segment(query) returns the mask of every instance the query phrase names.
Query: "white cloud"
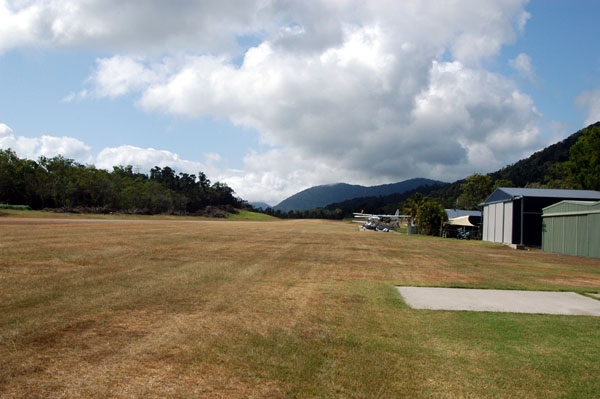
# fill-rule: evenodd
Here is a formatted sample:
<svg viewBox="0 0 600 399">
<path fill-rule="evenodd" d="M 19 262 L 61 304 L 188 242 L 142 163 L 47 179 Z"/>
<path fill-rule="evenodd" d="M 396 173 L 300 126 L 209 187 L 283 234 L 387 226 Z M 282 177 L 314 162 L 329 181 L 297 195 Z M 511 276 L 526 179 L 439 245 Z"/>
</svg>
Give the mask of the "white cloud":
<svg viewBox="0 0 600 399">
<path fill-rule="evenodd" d="M 181 159 L 178 154 L 164 150 L 159 150 L 152 148 L 142 148 L 130 145 L 124 145 L 117 147 L 110 147 L 102 149 L 94 159 L 95 166 L 112 171 L 112 166 L 123 165 L 131 165 L 143 173 L 148 173 L 150 169 L 156 166 L 163 167 L 168 166 L 176 170 L 176 172 L 183 172 L 197 175 L 200 170 L 210 176 L 214 176 L 216 171 L 214 165 L 215 154 L 208 154 L 209 163 L 203 163 L 196 161 Z"/>
<path fill-rule="evenodd" d="M 13 136 L 13 131 L 10 127 L 3 123 L 0 123 L 0 139 L 11 136 Z"/>
<path fill-rule="evenodd" d="M 475 172 L 492 171 L 542 147 L 537 126 L 540 116 L 530 97 L 519 91 L 515 84 L 503 76 L 475 68 L 469 68 L 458 62 L 433 62 L 418 70 L 406 67 L 377 46 L 369 47 L 370 55 L 364 58 L 361 51 L 345 51 L 346 47 L 330 50 L 316 58 L 307 59 L 286 54 L 283 58 L 266 43 L 250 50 L 239 69 L 213 57 L 204 56 L 188 60 L 187 64 L 170 72 L 163 83 L 154 83 L 141 92 L 139 104 L 145 110 L 192 116 L 213 115 L 230 118 L 234 123 L 259 130 L 264 141 L 285 150 L 285 164 L 298 171 L 298 176 L 281 169 L 283 164 L 270 165 L 262 160 L 257 167 L 248 168 L 253 177 L 237 178 L 238 185 L 253 180 L 264 190 L 267 183 L 273 196 L 284 195 L 283 181 L 290 187 L 302 187 L 364 176 L 363 181 L 385 180 L 389 181 L 418 176 L 450 180 Z M 352 33 L 348 47 L 360 46 L 366 40 L 379 41 L 376 31 Z M 322 168 L 311 174 L 307 163 Z M 267 152 L 272 157 L 279 151 Z"/>
<path fill-rule="evenodd" d="M 509 60 L 510 67 L 517 71 L 520 75 L 526 78 L 531 81 L 535 81 L 535 69 L 531 62 L 531 58 L 527 54 L 521 53 L 513 59 Z"/>
<path fill-rule="evenodd" d="M 128 57 L 116 56 L 106 59 L 97 59 L 98 67 L 90 79 L 94 82 L 94 86 L 99 90 L 97 96 L 117 97 L 145 87 L 159 79 L 159 73 L 145 68 L 137 59 Z"/>
<path fill-rule="evenodd" d="M 20 136 L 15 136 L 11 128 L 4 124 L 0 123 L 0 148 L 5 149 L 11 148 L 19 156 L 23 158 L 36 159 L 41 156 L 52 157 L 59 155 L 85 163 L 91 160 L 90 150 L 91 148 L 81 141 L 75 138 L 63 136 L 59 137 L 44 135 L 37 138 L 31 138 Z"/>
<path fill-rule="evenodd" d="M 586 91 L 580 94 L 576 99 L 576 103 L 580 108 L 584 110 L 586 117 L 584 123 L 584 127 L 597 122 L 600 121 L 600 89 L 598 90 Z"/>
<path fill-rule="evenodd" d="M 120 0 L 42 0 L 22 1 L 0 0 L 0 52 L 21 46 L 43 47 L 92 48 L 110 50 L 156 51 L 160 52 L 164 49 L 213 51 L 226 49 L 233 50 L 237 49 L 236 36 L 260 30 L 261 26 L 267 26 L 268 21 L 262 18 L 262 9 L 269 4 L 259 0 L 206 2 L 167 2 L 160 0 L 137 2 L 124 2 Z"/>
</svg>

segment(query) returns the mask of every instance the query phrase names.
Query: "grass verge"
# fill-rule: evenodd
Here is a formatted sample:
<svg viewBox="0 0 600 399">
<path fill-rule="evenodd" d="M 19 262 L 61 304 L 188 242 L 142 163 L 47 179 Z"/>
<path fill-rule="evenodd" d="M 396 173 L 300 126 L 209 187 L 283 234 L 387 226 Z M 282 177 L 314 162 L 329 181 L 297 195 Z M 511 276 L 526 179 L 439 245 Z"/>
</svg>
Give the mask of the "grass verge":
<svg viewBox="0 0 600 399">
<path fill-rule="evenodd" d="M 255 212 L 244 210 L 238 210 L 238 214 L 228 214 L 227 220 L 236 221 L 274 221 L 279 219 L 272 216 L 266 214 Z"/>
</svg>

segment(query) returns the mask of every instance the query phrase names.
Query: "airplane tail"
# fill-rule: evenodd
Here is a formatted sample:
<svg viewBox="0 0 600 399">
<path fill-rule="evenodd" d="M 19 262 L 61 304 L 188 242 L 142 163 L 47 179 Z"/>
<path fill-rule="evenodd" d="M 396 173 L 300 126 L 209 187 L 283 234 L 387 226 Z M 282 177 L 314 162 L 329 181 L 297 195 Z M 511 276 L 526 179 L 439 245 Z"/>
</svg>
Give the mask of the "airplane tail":
<svg viewBox="0 0 600 399">
<path fill-rule="evenodd" d="M 394 216 L 399 216 L 400 212 L 399 209 L 397 209 Z"/>
</svg>

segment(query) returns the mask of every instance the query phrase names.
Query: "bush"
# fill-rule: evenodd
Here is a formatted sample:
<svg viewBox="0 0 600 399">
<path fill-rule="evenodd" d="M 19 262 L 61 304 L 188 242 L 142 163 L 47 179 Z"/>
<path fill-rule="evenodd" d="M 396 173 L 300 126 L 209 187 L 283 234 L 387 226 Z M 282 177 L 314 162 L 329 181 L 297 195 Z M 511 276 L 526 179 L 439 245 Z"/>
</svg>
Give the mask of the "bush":
<svg viewBox="0 0 600 399">
<path fill-rule="evenodd" d="M 0 209 L 5 209 L 22 210 L 26 211 L 27 210 L 31 210 L 31 207 L 27 205 L 16 205 L 4 204 L 0 204 Z"/>
</svg>

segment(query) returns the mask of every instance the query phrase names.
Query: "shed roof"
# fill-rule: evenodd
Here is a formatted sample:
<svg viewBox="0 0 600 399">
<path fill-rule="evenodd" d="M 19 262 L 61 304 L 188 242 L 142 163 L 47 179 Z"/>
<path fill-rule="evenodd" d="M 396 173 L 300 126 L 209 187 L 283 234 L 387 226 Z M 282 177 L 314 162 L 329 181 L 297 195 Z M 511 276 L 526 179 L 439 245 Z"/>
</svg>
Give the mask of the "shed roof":
<svg viewBox="0 0 600 399">
<path fill-rule="evenodd" d="M 543 217 L 551 215 L 575 214 L 596 213 L 600 212 L 600 201 L 584 201 L 564 200 L 554 204 L 543 208 Z"/>
<path fill-rule="evenodd" d="M 450 209 L 445 209 L 446 212 L 449 219 L 452 218 L 460 217 L 465 216 L 482 216 L 482 215 L 481 211 L 476 210 L 472 210 Z"/>
<path fill-rule="evenodd" d="M 518 198 L 527 197 L 558 198 L 566 199 L 591 200 L 600 200 L 600 191 L 584 190 L 549 189 L 531 188 L 499 187 L 480 205 L 484 205 L 493 203 L 511 201 Z"/>
</svg>

